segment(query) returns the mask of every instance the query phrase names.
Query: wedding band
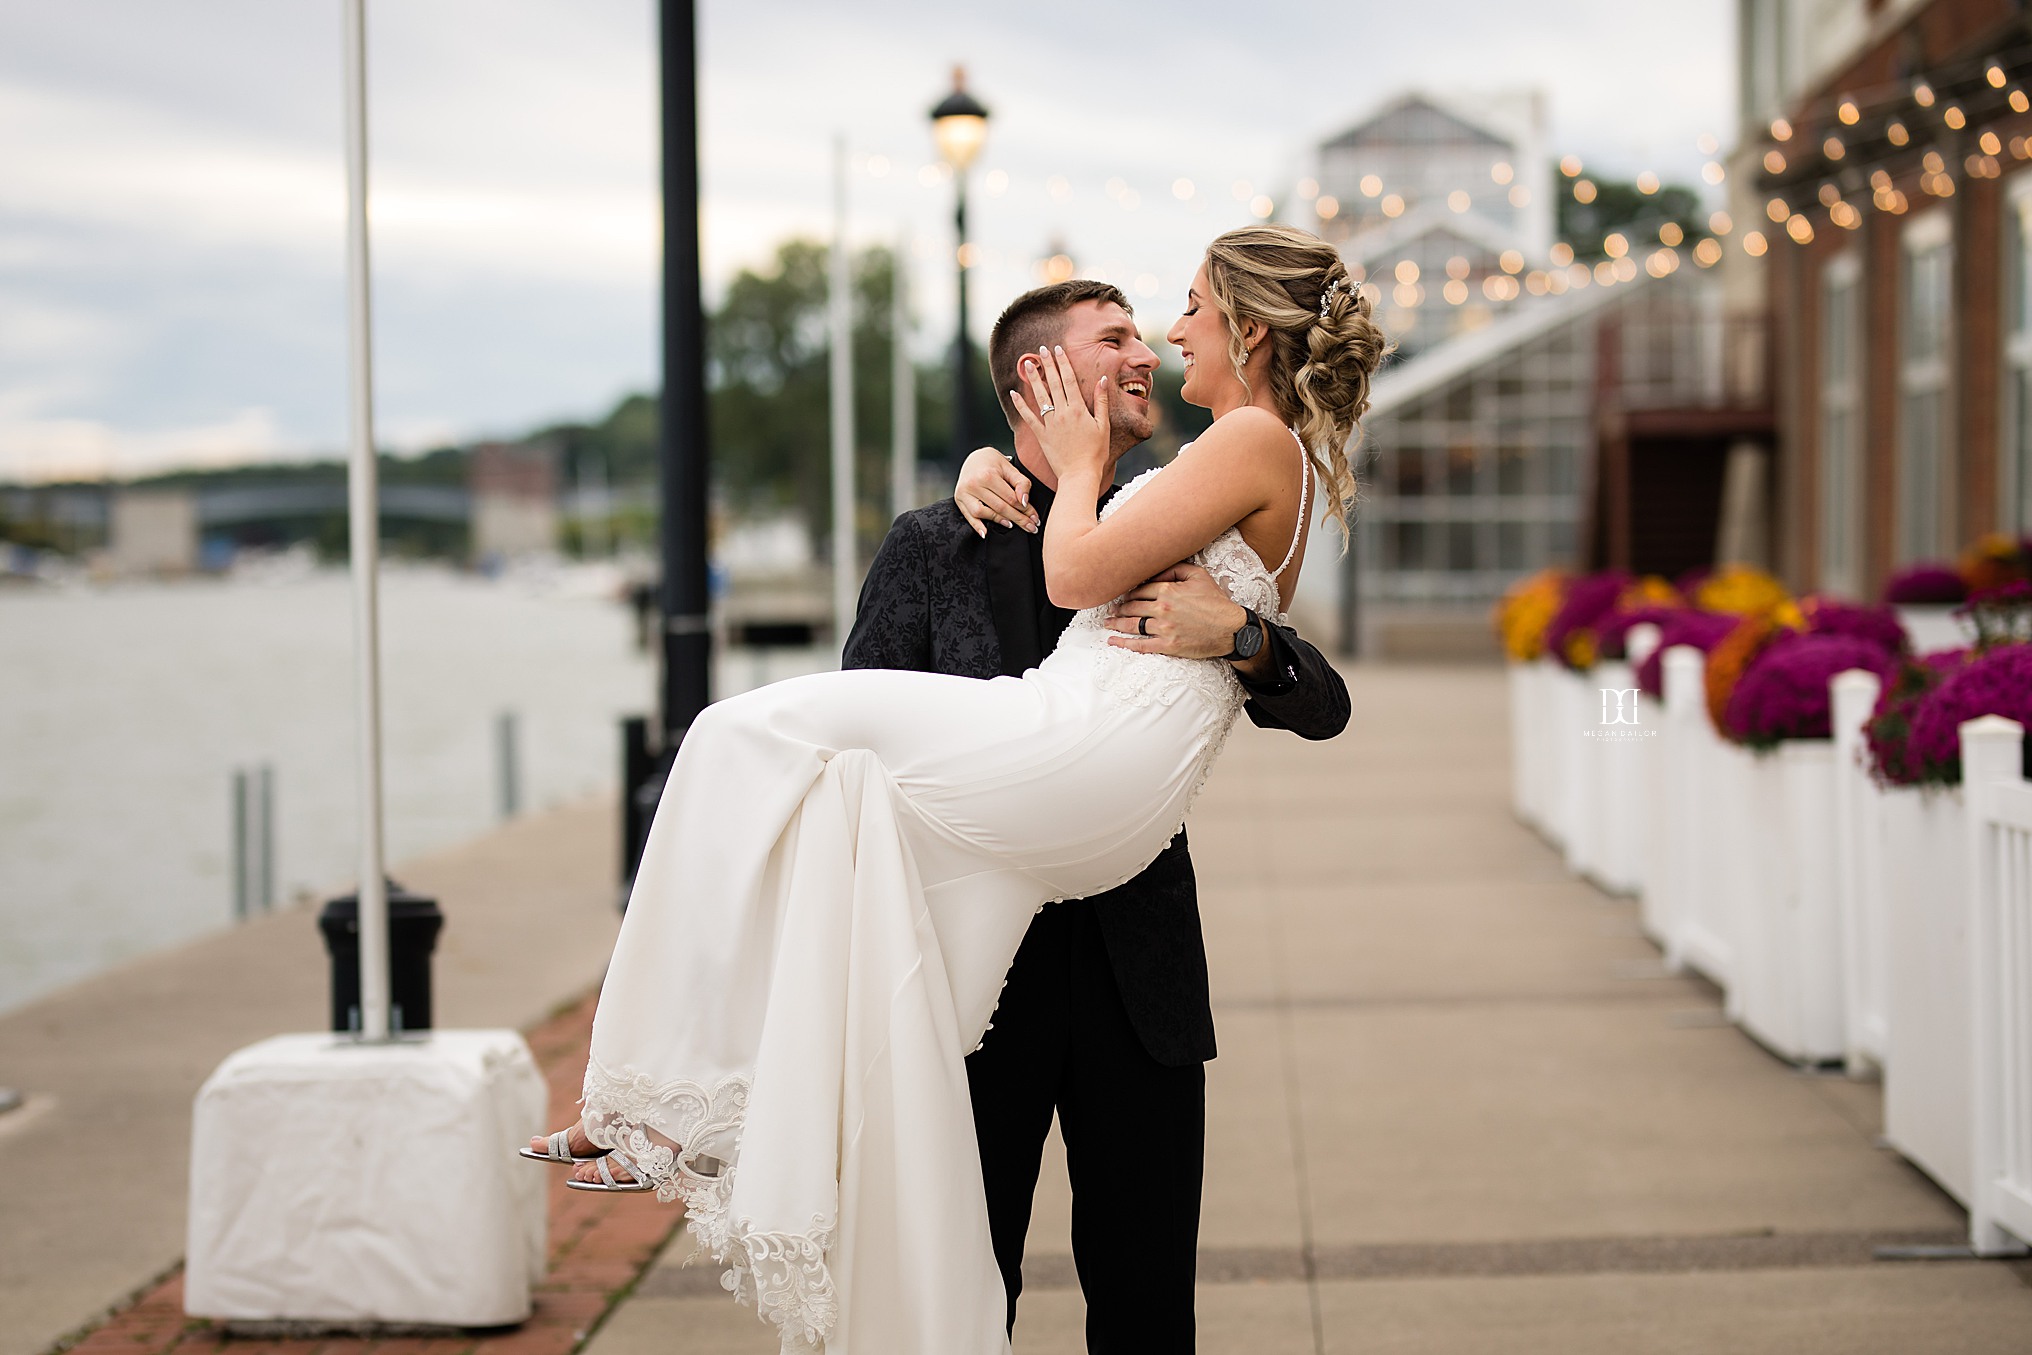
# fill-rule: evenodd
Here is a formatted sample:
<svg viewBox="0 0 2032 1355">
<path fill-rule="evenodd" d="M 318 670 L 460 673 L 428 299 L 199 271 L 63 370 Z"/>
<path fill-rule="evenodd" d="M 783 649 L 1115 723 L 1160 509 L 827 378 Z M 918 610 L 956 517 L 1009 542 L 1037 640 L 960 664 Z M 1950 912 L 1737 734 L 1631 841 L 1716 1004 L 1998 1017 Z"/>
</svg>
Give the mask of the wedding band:
<svg viewBox="0 0 2032 1355">
<path fill-rule="evenodd" d="M 1054 411 L 1055 406 L 1049 403 L 1040 403 L 1040 412 L 1044 414 L 1048 414 Z"/>
<path fill-rule="evenodd" d="M 1139 623 L 1139 635 L 1147 637 L 1149 633 L 1148 630 L 1148 615 L 1138 617 Z"/>
</svg>

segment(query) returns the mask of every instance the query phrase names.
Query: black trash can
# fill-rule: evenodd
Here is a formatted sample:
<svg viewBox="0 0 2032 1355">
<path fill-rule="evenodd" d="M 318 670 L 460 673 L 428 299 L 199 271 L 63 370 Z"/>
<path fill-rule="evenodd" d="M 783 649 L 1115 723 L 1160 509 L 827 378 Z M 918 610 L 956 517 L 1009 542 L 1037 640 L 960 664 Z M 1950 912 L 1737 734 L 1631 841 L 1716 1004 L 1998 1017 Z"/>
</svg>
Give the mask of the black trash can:
<svg viewBox="0 0 2032 1355">
<path fill-rule="evenodd" d="M 431 956 L 444 918 L 435 900 L 410 893 L 391 880 L 387 884 L 389 923 L 391 1032 L 427 1030 L 432 1026 Z M 342 1032 L 360 1030 L 359 907 L 357 894 L 328 901 L 318 919 L 332 963 L 332 1030 Z"/>
</svg>

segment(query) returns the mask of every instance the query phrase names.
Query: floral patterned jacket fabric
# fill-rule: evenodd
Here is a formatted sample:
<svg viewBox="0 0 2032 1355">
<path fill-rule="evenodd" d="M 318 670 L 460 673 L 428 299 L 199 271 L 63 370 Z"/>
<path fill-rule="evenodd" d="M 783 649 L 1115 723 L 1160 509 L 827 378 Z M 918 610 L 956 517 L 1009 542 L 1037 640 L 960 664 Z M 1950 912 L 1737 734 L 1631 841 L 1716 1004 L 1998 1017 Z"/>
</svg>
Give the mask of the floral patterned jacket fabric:
<svg viewBox="0 0 2032 1355">
<path fill-rule="evenodd" d="M 1050 652 L 1073 613 L 1050 605 L 1043 592 L 1040 535 L 1000 528 L 978 538 L 950 500 L 899 516 L 882 544 L 864 583 L 843 661 L 846 668 L 889 668 L 985 678 L 1020 674 Z M 1174 1067 L 1216 1056 L 1206 957 L 1197 909 L 1196 885 L 1184 832 L 1136 880 L 1090 900 L 1131 1024 L 1152 1058 Z M 1273 677 L 1265 683 L 1245 683 L 1247 715 L 1259 727 L 1285 729 L 1311 740 L 1331 739 L 1346 727 L 1351 707 L 1345 683 L 1320 652 L 1286 626 L 1269 625 Z M 1051 495 L 1040 484 L 1032 486 L 1033 505 L 1048 516 Z"/>
</svg>

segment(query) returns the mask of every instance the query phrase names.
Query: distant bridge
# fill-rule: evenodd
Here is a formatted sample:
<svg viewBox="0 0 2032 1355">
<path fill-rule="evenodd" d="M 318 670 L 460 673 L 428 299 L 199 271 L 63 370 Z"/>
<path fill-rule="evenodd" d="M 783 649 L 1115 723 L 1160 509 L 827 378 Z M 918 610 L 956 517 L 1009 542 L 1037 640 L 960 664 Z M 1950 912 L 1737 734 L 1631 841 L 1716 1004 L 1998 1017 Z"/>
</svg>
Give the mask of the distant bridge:
<svg viewBox="0 0 2032 1355">
<path fill-rule="evenodd" d="M 199 530 L 233 525 L 347 513 L 349 492 L 344 484 L 202 487 L 194 495 Z M 437 522 L 466 523 L 472 518 L 472 494 L 462 486 L 384 485 L 379 487 L 379 511 L 382 516 Z"/>
</svg>

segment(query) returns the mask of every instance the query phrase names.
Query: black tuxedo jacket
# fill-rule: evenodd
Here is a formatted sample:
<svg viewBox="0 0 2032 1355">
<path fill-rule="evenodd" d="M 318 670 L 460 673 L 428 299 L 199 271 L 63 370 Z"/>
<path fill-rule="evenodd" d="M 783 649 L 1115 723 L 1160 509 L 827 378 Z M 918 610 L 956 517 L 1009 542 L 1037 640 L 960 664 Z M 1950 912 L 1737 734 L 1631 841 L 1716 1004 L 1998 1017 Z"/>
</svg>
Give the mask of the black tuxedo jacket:
<svg viewBox="0 0 2032 1355">
<path fill-rule="evenodd" d="M 1040 534 L 996 527 L 979 538 L 950 500 L 897 517 L 866 577 L 842 663 L 846 668 L 887 668 L 984 678 L 1024 673 L 1051 651 L 1073 613 L 1050 605 L 1044 584 Z M 1170 1067 L 1209 1060 L 1216 1055 L 1204 943 L 1197 910 L 1196 884 L 1183 832 L 1140 876 L 1090 902 L 1131 1023 L 1151 1057 Z M 1274 673 L 1268 682 L 1247 684 L 1247 714 L 1257 726 L 1287 729 L 1309 739 L 1329 739 L 1344 730 L 1351 709 L 1345 683 L 1316 649 L 1287 628 L 1269 624 Z M 1052 494 L 1034 479 L 1030 498 L 1041 516 L 1048 516 Z"/>
</svg>

